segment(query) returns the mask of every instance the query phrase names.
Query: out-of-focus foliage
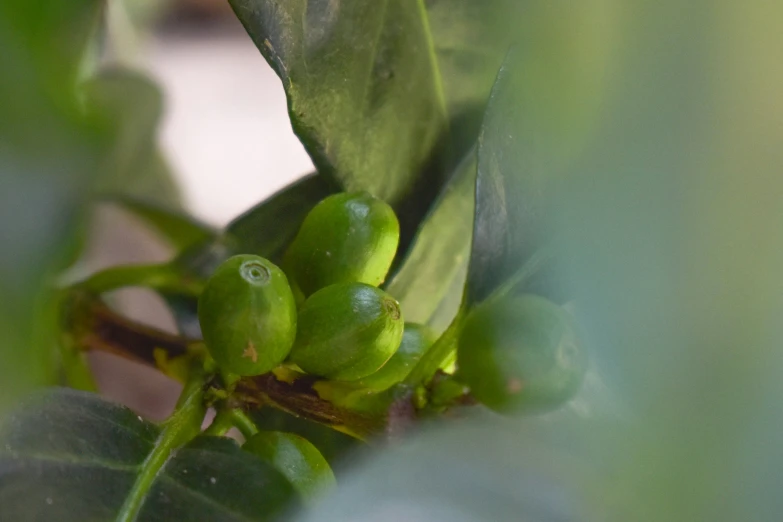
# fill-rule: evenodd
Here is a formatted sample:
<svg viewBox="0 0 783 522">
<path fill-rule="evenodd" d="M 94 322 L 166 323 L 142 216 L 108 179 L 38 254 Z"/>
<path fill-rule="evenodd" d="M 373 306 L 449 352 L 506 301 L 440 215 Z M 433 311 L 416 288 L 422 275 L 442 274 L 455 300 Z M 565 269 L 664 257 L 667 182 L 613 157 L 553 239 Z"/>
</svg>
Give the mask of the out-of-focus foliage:
<svg viewBox="0 0 783 522">
<path fill-rule="evenodd" d="M 100 174 L 93 189 L 99 195 L 113 195 L 120 194 L 144 199 L 165 207 L 175 208 L 179 206 L 179 191 L 171 175 L 166 161 L 157 145 L 157 129 L 163 110 L 163 97 L 157 85 L 143 74 L 112 65 L 99 71 L 80 86 L 80 95 L 90 110 L 109 120 L 113 128 L 110 147 L 102 161 Z"/>
<path fill-rule="evenodd" d="M 85 117 L 75 91 L 81 53 L 99 17 L 101 2 L 94 0 L 59 1 L 55 0 L 7 0 L 0 5 L 0 137 L 0 298 L 0 408 L 25 390 L 55 380 L 55 367 L 53 353 L 54 298 L 48 287 L 56 270 L 64 266 L 76 251 L 79 239 L 75 234 L 84 195 L 96 174 L 103 145 L 101 128 Z"/>
<path fill-rule="evenodd" d="M 512 436 L 482 418 L 466 431 L 444 429 L 370 463 L 316 514 L 318 520 L 480 520 L 660 520 L 774 521 L 783 513 L 779 492 L 783 455 L 779 441 L 783 412 L 779 405 L 783 368 L 780 318 L 783 308 L 783 156 L 779 145 L 783 136 L 783 68 L 775 50 L 783 47 L 783 34 L 777 29 L 783 6 L 769 2 L 677 2 L 639 3 L 596 1 L 579 4 L 542 2 L 531 5 L 529 27 L 512 59 L 520 87 L 516 92 L 531 102 L 517 106 L 514 126 L 532 137 L 530 148 L 505 151 L 518 157 L 520 171 L 531 168 L 555 180 L 546 215 L 559 268 L 574 299 L 573 306 L 588 337 L 592 365 L 583 390 L 565 409 L 508 426 Z"/>
</svg>

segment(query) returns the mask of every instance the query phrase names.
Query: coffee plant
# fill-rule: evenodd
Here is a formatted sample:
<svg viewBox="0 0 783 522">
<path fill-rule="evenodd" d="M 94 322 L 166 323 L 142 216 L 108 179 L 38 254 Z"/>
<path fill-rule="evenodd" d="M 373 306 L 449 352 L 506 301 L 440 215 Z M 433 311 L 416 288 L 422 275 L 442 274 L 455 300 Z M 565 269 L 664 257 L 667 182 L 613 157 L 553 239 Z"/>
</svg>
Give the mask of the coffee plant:
<svg viewBox="0 0 783 522">
<path fill-rule="evenodd" d="M 738 101 L 755 91 L 755 118 L 774 118 L 772 88 L 707 81 L 703 63 L 717 63 L 708 50 L 730 40 L 737 48 L 720 56 L 745 72 L 750 22 L 719 2 L 682 7 L 674 24 L 668 2 L 622 9 L 612 2 L 569 3 L 508 0 L 228 0 L 236 16 L 285 88 L 291 124 L 316 169 L 216 230 L 183 213 L 154 136 L 162 104 L 156 85 L 141 74 L 100 60 L 106 4 L 103 0 L 10 0 L 0 5 L 0 167 L 5 170 L 0 198 L 0 325 L 3 391 L 0 402 L 0 521 L 63 521 L 492 520 L 780 520 L 780 461 L 778 393 L 780 389 L 779 331 L 781 251 L 779 170 L 769 178 L 768 135 L 756 136 Z M 83 254 L 86 224 L 96 203 L 115 205 L 137 218 L 169 243 L 176 253 L 165 263 L 114 266 L 79 278 L 74 266 Z M 181 394 L 171 415 L 158 424 L 99 396 L 88 360 L 90 352 L 103 352 L 152 368 L 181 383 Z M 175 318 L 175 334 L 126 317 L 111 305 L 110 293 L 131 286 L 155 291 Z M 735 181 L 738 165 L 747 174 L 747 186 Z"/>
</svg>

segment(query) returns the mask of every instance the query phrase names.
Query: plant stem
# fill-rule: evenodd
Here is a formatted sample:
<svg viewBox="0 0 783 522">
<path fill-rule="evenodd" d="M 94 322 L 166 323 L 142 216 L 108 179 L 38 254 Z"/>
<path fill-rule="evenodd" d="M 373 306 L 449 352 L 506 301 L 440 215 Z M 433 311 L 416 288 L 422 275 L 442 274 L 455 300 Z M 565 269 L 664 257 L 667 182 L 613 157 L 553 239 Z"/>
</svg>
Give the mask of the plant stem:
<svg viewBox="0 0 783 522">
<path fill-rule="evenodd" d="M 164 422 L 162 430 L 152 450 L 142 464 L 136 480 L 116 518 L 116 522 L 132 522 L 136 520 L 142 508 L 147 495 L 158 475 L 174 451 L 198 434 L 205 411 L 204 401 L 205 375 L 197 365 L 192 371 L 179 399 L 173 414 Z"/>
<path fill-rule="evenodd" d="M 246 440 L 259 432 L 259 429 L 249 416 L 242 410 L 236 407 L 229 412 L 234 426 L 240 431 Z"/>
<path fill-rule="evenodd" d="M 98 294 L 130 286 L 144 287 L 167 292 L 197 296 L 203 289 L 203 282 L 186 276 L 171 263 L 161 264 L 131 265 L 113 267 L 94 274 L 84 281 L 77 285 L 89 292 Z"/>
<path fill-rule="evenodd" d="M 230 429 L 234 427 L 234 421 L 231 412 L 232 410 L 221 408 L 217 412 L 215 417 L 209 427 L 204 431 L 204 435 L 211 436 L 224 436 Z"/>
<path fill-rule="evenodd" d="M 83 350 L 94 350 L 112 353 L 125 358 L 157 367 L 156 351 L 163 350 L 169 359 L 187 355 L 198 341 L 171 334 L 132 321 L 114 312 L 93 294 L 74 290 L 70 294 L 63 306 L 63 328 L 66 334 L 72 337 L 74 345 Z"/>
</svg>

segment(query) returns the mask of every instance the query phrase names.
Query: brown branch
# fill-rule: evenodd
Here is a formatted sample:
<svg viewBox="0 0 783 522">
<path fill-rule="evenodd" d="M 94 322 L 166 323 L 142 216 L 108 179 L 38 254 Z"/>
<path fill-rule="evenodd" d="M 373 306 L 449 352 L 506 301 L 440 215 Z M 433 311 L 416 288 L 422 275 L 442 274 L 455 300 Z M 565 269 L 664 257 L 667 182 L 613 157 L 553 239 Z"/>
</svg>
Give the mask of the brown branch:
<svg viewBox="0 0 783 522">
<path fill-rule="evenodd" d="M 288 383 L 278 380 L 272 373 L 240 380 L 235 390 L 235 397 L 244 403 L 259 406 L 270 404 L 288 413 L 338 429 L 356 437 L 364 439 L 374 434 L 382 433 L 385 428 L 386 417 L 358 412 L 339 407 L 328 401 L 321 399 L 317 392 L 311 387 L 313 381 L 307 378 Z"/>
<path fill-rule="evenodd" d="M 91 294 L 79 291 L 72 291 L 64 302 L 62 315 L 63 331 L 70 334 L 75 345 L 84 350 L 93 350 L 111 353 L 124 358 L 156 367 L 155 350 L 163 350 L 171 358 L 187 355 L 188 347 L 197 341 L 172 334 L 144 325 L 121 316 L 109 308 L 103 301 Z"/>
<path fill-rule="evenodd" d="M 171 334 L 128 319 L 113 311 L 94 294 L 73 290 L 65 301 L 62 314 L 63 332 L 71 337 L 73 344 L 83 350 L 93 350 L 111 353 L 150 366 L 157 367 L 156 351 L 163 350 L 169 360 L 190 353 L 190 347 L 200 341 Z M 360 438 L 383 433 L 386 427 L 386 416 L 355 412 L 338 406 L 321 398 L 312 387 L 313 379 L 303 378 L 290 383 L 279 381 L 272 373 L 259 376 L 242 378 L 237 384 L 231 398 L 236 405 L 245 409 L 269 404 L 293 415 L 326 425 Z"/>
</svg>

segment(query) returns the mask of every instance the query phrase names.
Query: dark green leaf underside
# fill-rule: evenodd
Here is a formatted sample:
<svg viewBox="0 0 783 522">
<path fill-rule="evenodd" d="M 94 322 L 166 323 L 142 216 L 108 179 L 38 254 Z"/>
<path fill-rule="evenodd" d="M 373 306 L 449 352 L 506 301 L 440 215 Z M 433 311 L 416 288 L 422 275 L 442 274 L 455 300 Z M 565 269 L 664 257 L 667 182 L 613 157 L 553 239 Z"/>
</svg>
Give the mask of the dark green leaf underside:
<svg viewBox="0 0 783 522">
<path fill-rule="evenodd" d="M 30 398 L 0 424 L 0 519 L 21 522 L 37 520 L 56 520 L 60 522 L 113 521 L 135 480 L 141 464 L 153 448 L 160 429 L 142 420 L 126 408 L 112 404 L 94 395 L 65 389 L 52 389 Z M 138 521 L 198 521 L 203 520 L 232 522 L 272 520 L 285 510 L 292 494 L 290 485 L 279 473 L 259 460 L 244 454 L 231 439 L 202 437 L 177 450 L 164 467 L 147 494 Z"/>
<path fill-rule="evenodd" d="M 510 52 L 498 76 L 486 112 L 479 141 L 475 217 L 472 248 L 466 288 L 468 302 L 475 302 L 483 300 L 515 273 L 544 245 L 548 238 L 547 222 L 549 181 L 551 172 L 548 165 L 541 162 L 540 142 L 544 129 L 536 127 L 536 121 L 530 119 L 535 109 L 531 105 L 534 101 L 526 77 L 522 52 L 517 48 Z"/>
</svg>

